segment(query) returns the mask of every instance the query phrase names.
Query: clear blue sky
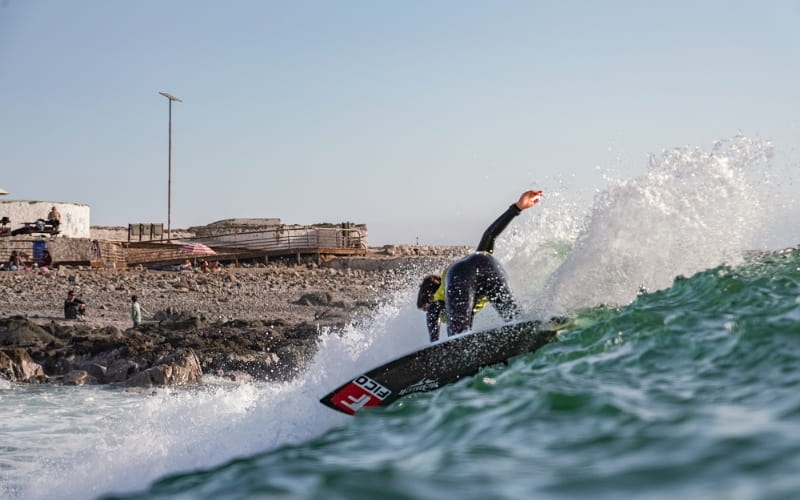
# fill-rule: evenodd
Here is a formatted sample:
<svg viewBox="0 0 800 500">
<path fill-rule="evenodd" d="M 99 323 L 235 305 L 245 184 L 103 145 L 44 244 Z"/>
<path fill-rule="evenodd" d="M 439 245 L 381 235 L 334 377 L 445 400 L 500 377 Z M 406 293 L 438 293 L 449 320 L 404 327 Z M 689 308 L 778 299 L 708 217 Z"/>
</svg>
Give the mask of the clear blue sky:
<svg viewBox="0 0 800 500">
<path fill-rule="evenodd" d="M 131 222 L 165 222 L 167 218 L 167 139 L 168 101 L 157 93 L 164 90 L 184 100 L 173 105 L 172 228 L 181 228 L 233 217 L 277 217 L 287 224 L 352 221 L 368 224 L 371 243 L 475 244 L 483 228 L 526 187 L 590 192 L 603 186 L 602 172 L 630 178 L 646 171 L 648 155 L 676 146 L 704 146 L 739 133 L 774 141 L 777 161 L 796 162 L 800 122 L 800 11 L 799 1 L 433 1 L 220 1 L 0 0 L 0 186 L 12 194 L 4 198 L 88 203 L 93 225 L 124 226 Z"/>
</svg>

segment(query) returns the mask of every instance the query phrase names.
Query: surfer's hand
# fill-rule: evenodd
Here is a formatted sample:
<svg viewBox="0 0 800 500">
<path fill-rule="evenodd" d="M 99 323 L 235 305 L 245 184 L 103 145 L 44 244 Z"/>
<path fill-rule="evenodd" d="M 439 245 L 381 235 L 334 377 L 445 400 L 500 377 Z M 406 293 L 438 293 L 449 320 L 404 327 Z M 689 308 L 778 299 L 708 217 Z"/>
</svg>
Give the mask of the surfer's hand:
<svg viewBox="0 0 800 500">
<path fill-rule="evenodd" d="M 532 207 L 540 202 L 544 192 L 540 191 L 531 190 L 523 193 L 520 197 L 516 205 L 519 210 L 524 210 Z"/>
</svg>

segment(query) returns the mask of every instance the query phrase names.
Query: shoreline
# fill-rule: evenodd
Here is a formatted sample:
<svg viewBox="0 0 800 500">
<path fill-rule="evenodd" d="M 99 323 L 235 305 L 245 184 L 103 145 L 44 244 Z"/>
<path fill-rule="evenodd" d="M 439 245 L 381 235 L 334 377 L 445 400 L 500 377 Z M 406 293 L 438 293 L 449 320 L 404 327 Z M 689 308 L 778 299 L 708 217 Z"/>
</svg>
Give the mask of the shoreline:
<svg viewBox="0 0 800 500">
<path fill-rule="evenodd" d="M 304 369 L 316 350 L 316 342 L 322 329 L 339 329 L 349 322 L 368 316 L 373 308 L 401 291 L 413 289 L 424 274 L 438 271 L 464 248 L 445 248 L 418 255 L 375 255 L 359 258 L 337 258 L 322 264 L 261 263 L 227 267 L 219 272 L 183 271 L 125 270 L 60 267 L 46 273 L 31 271 L 0 272 L 0 377 L 16 382 L 81 384 L 121 384 L 130 388 L 199 383 L 205 373 L 237 380 L 265 379 L 288 380 Z M 69 289 L 88 304 L 85 320 L 63 320 L 63 302 Z M 144 323 L 134 330 L 130 318 L 130 296 L 136 294 L 144 310 Z"/>
</svg>

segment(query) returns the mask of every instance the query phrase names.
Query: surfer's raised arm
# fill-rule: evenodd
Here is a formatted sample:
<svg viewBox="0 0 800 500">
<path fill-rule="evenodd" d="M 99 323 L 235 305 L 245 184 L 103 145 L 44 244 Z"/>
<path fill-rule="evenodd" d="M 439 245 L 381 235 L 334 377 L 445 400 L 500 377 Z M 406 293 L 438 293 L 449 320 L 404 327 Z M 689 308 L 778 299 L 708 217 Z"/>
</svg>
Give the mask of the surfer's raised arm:
<svg viewBox="0 0 800 500">
<path fill-rule="evenodd" d="M 523 193 L 517 202 L 513 204 L 485 230 L 476 250 L 479 252 L 484 252 L 493 253 L 495 239 L 503 232 L 510 222 L 524 210 L 530 208 L 539 203 L 543 195 L 542 191 L 529 190 Z"/>
<path fill-rule="evenodd" d="M 448 322 L 448 336 L 456 335 L 471 328 L 473 317 L 486 303 L 491 303 L 502 317 L 508 322 L 520 314 L 508 286 L 504 272 L 498 261 L 492 256 L 495 240 L 515 217 L 524 210 L 532 207 L 539 203 L 543 195 L 542 191 L 530 190 L 523 192 L 518 201 L 512 205 L 486 229 L 477 248 L 476 252 L 455 262 L 448 267 L 441 276 L 429 275 L 423 281 L 418 292 L 417 303 L 418 308 L 426 312 L 426 321 L 431 341 L 439 340 L 439 320 Z"/>
</svg>

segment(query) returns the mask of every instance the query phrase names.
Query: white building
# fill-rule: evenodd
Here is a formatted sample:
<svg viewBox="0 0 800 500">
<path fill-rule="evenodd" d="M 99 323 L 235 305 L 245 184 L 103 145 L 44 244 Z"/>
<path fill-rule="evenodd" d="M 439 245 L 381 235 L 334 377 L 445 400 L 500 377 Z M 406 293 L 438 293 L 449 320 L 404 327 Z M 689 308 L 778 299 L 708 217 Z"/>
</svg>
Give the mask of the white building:
<svg viewBox="0 0 800 500">
<path fill-rule="evenodd" d="M 22 227 L 26 223 L 34 223 L 39 219 L 46 219 L 53 206 L 61 213 L 61 222 L 59 226 L 59 236 L 74 238 L 90 238 L 90 206 L 83 204 L 62 202 L 15 200 L 0 200 L 0 219 L 6 217 L 11 220 L 8 226 L 12 230 Z"/>
</svg>

